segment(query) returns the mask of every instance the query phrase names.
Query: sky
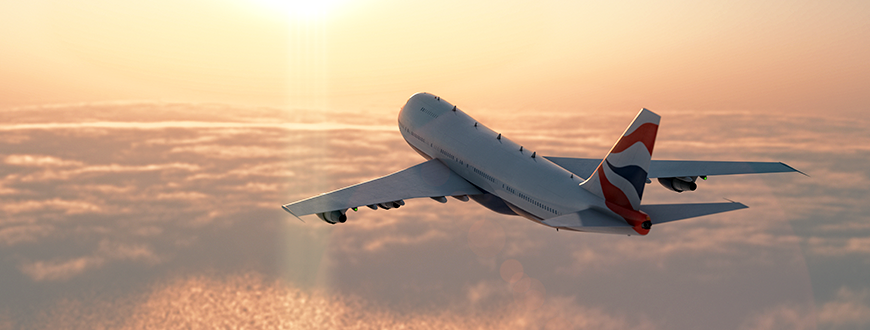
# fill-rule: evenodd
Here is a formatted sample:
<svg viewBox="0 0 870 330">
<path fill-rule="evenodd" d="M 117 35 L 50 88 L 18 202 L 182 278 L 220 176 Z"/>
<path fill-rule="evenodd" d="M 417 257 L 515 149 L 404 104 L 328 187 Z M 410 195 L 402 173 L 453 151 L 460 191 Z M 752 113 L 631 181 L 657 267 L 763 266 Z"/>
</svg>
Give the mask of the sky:
<svg viewBox="0 0 870 330">
<path fill-rule="evenodd" d="M 62 1 L 3 2 L 0 21 L 0 215 L 0 328 L 212 328 L 222 325 L 262 328 L 338 328 L 691 329 L 864 329 L 870 324 L 870 243 L 868 147 L 868 4 L 862 1 L 714 2 L 497 2 L 334 1 L 319 7 L 306 3 L 262 0 L 181 1 Z M 411 200 L 399 210 L 354 212 L 346 224 L 331 226 L 309 216 L 302 223 L 281 210 L 279 205 L 397 171 L 424 161 L 401 140 L 394 118 L 409 95 L 426 90 L 461 106 L 469 115 L 546 156 L 602 157 L 641 106 L 663 115 L 654 159 L 782 161 L 806 173 L 711 178 L 692 193 L 675 194 L 654 184 L 646 190 L 645 203 L 716 202 L 725 198 L 746 203 L 750 209 L 659 226 L 644 238 L 557 232 L 518 217 L 495 214 L 471 202 Z"/>
<path fill-rule="evenodd" d="M 0 70 L 3 76 L 0 107 L 88 101 L 127 100 L 201 101 L 248 105 L 253 104 L 296 108 L 360 108 L 390 115 L 411 93 L 428 90 L 475 108 L 518 110 L 559 111 L 625 109 L 627 114 L 640 107 L 697 111 L 734 110 L 865 115 L 870 64 L 868 5 L 866 1 L 659 1 L 652 3 L 641 1 L 544 1 L 534 2 L 343 0 L 312 2 L 301 0 L 61 1 L 5 2 L 0 33 Z"/>
</svg>

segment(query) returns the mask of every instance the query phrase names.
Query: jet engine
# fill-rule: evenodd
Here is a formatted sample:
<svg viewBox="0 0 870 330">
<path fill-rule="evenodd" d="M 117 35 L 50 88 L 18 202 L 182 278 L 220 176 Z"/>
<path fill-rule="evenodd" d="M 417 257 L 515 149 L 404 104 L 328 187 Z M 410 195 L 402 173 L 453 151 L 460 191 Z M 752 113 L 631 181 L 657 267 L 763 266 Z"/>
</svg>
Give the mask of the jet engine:
<svg viewBox="0 0 870 330">
<path fill-rule="evenodd" d="M 673 191 L 680 193 L 684 191 L 693 191 L 697 189 L 697 185 L 695 182 L 698 176 L 693 176 L 691 177 L 680 177 L 658 178 L 658 182 L 666 188 Z"/>
<path fill-rule="evenodd" d="M 395 201 L 382 203 L 376 204 L 381 208 L 387 210 L 394 208 L 398 208 L 401 206 L 405 205 L 405 202 L 402 200 L 399 200 Z"/>
<path fill-rule="evenodd" d="M 317 212 L 317 216 L 323 220 L 331 224 L 342 223 L 346 222 L 347 218 L 346 213 L 347 209 L 344 210 L 337 210 L 328 212 L 318 213 Z"/>
</svg>

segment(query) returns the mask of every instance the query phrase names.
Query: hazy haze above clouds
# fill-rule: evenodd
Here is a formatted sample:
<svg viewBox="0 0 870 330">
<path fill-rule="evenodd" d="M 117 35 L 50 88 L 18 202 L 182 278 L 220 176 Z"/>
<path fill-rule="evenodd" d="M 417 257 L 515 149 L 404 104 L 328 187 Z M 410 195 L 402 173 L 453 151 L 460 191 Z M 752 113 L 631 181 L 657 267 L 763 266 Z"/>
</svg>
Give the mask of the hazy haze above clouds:
<svg viewBox="0 0 870 330">
<path fill-rule="evenodd" d="M 423 90 L 446 96 L 468 107 L 559 112 L 586 109 L 632 112 L 641 107 L 698 111 L 737 110 L 810 114 L 847 114 L 867 118 L 870 45 L 869 3 L 865 1 L 733 1 L 728 3 L 684 0 L 611 2 L 605 1 L 476 1 L 322 0 L 163 0 L 122 2 L 99 0 L 5 2 L 0 38 L 0 107 L 57 103 L 135 99 L 267 105 L 300 108 L 365 109 L 375 115 L 391 115 L 409 94 Z M 299 18 L 300 6 L 332 3 L 319 17 Z"/>
</svg>

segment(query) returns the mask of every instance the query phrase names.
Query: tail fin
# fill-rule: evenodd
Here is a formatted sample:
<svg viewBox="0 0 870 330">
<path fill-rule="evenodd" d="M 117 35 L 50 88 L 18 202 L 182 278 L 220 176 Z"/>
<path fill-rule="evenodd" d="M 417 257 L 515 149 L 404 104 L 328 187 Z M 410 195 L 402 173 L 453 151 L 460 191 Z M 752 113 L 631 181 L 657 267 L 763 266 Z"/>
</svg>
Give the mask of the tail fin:
<svg viewBox="0 0 870 330">
<path fill-rule="evenodd" d="M 642 196 L 647 177 L 656 135 L 660 120 L 660 116 L 644 108 L 637 115 L 633 121 L 600 164 L 588 180 L 581 184 L 583 188 L 602 198 L 606 201 L 607 207 L 624 218 L 631 224 L 639 229 L 645 221 L 649 220 L 647 216 L 639 211 Z"/>
</svg>

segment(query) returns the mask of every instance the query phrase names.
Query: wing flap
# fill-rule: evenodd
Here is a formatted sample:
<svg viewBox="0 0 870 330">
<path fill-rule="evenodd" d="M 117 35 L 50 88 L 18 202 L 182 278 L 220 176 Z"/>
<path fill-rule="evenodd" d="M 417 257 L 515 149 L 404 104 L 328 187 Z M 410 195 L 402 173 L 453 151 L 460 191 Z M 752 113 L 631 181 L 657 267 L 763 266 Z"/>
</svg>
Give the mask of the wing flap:
<svg viewBox="0 0 870 330">
<path fill-rule="evenodd" d="M 699 203 L 677 204 L 659 204 L 641 205 L 640 210 L 648 214 L 653 225 L 696 217 L 726 212 L 735 210 L 748 208 L 748 206 L 738 202 L 722 202 L 718 203 Z"/>
<path fill-rule="evenodd" d="M 413 198 L 428 197 L 471 195 L 481 194 L 480 190 L 436 159 L 433 159 L 389 175 L 288 204 L 281 206 L 295 216 L 299 216 L 388 202 Z"/>
</svg>

